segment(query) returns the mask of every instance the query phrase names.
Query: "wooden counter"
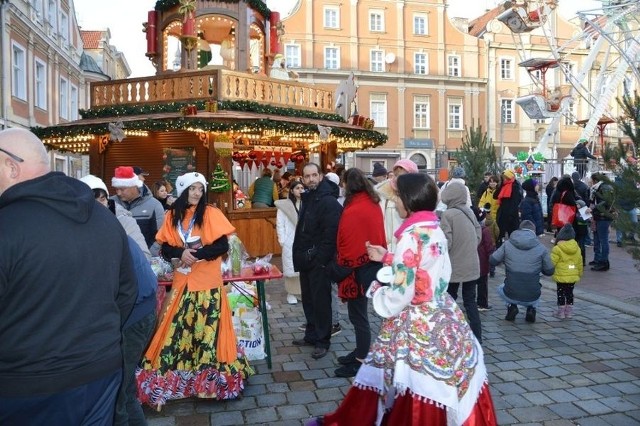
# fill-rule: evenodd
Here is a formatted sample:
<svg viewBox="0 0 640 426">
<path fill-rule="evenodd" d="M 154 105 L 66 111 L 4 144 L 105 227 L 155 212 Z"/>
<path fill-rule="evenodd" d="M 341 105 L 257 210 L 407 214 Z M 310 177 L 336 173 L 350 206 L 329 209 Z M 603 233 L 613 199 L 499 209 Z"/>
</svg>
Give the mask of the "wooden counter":
<svg viewBox="0 0 640 426">
<path fill-rule="evenodd" d="M 240 239 L 243 243 L 250 256 L 263 256 L 270 253 L 277 255 L 281 255 L 281 247 L 277 239 L 276 222 L 277 209 L 275 208 L 255 209 L 240 209 L 236 210 L 230 209 L 226 209 L 226 215 L 235 228 Z"/>
</svg>

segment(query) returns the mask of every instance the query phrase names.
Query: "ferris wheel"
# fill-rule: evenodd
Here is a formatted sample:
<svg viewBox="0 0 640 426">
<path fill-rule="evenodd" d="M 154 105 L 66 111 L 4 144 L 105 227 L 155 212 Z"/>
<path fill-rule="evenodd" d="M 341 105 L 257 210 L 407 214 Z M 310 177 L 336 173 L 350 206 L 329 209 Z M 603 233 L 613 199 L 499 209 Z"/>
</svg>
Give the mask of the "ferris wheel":
<svg viewBox="0 0 640 426">
<path fill-rule="evenodd" d="M 544 154 L 550 152 L 549 142 L 554 140 L 563 117 L 584 126 L 580 137 L 595 143 L 594 132 L 598 128 L 601 144 L 603 144 L 604 130 L 607 124 L 615 122 L 615 117 L 610 116 L 610 105 L 621 85 L 629 92 L 634 84 L 640 88 L 640 2 L 636 0 L 601 0 L 602 8 L 577 13 L 583 28 L 570 39 L 559 46 L 550 18 L 558 6 L 558 0 L 521 0 L 504 3 L 504 11 L 496 17 L 511 30 L 520 55 L 520 66 L 526 69 L 534 83 L 534 91 L 515 100 L 521 106 L 529 118 L 539 120 L 551 119 L 535 150 Z M 551 54 L 547 57 L 526 57 L 528 51 L 522 42 L 522 34 L 540 29 L 547 41 Z M 579 120 L 573 115 L 571 107 L 577 99 L 581 99 L 589 105 L 589 119 Z M 588 48 L 589 52 L 579 69 L 575 69 L 568 60 L 574 50 Z M 550 88 L 545 75 L 549 69 L 559 69 L 564 77 L 563 83 Z M 591 87 L 585 80 L 592 70 L 598 70 L 595 86 Z"/>
</svg>

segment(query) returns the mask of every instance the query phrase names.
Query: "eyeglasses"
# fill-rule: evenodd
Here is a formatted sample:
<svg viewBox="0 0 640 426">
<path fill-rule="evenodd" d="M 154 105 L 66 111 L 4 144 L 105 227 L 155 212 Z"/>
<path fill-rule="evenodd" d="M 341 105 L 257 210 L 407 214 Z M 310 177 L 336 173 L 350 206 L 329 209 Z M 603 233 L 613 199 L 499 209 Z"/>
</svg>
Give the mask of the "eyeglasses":
<svg viewBox="0 0 640 426">
<path fill-rule="evenodd" d="M 2 148 L 0 148 L 0 152 L 3 152 L 14 160 L 18 162 L 24 162 L 24 159 Z"/>
</svg>

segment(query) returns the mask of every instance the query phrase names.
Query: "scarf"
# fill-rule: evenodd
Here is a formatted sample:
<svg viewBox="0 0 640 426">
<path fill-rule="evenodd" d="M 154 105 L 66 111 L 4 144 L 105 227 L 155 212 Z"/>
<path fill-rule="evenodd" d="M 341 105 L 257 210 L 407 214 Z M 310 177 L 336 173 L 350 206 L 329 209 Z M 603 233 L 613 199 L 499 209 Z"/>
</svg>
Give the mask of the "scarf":
<svg viewBox="0 0 640 426">
<path fill-rule="evenodd" d="M 398 229 L 394 234 L 394 235 L 398 241 L 405 229 L 417 223 L 424 222 L 431 222 L 426 227 L 433 228 L 438 228 L 438 217 L 434 211 L 419 211 L 413 213 L 405 219 Z"/>
<path fill-rule="evenodd" d="M 501 203 L 502 199 L 509 198 L 511 197 L 513 184 L 515 180 L 513 179 L 506 179 L 503 183 L 498 196 L 498 202 Z"/>
<path fill-rule="evenodd" d="M 380 205 L 374 202 L 367 193 L 362 192 L 354 195 L 343 211 L 339 223 L 336 243 L 337 247 L 337 263 L 342 266 L 354 269 L 350 275 L 339 283 L 338 294 L 343 299 L 354 299 L 365 294 L 365 287 L 356 281 L 355 274 L 355 269 L 368 263 L 370 260 L 368 256 L 365 243 L 369 241 L 371 245 L 380 245 L 386 248 L 386 241 L 382 211 Z"/>
</svg>

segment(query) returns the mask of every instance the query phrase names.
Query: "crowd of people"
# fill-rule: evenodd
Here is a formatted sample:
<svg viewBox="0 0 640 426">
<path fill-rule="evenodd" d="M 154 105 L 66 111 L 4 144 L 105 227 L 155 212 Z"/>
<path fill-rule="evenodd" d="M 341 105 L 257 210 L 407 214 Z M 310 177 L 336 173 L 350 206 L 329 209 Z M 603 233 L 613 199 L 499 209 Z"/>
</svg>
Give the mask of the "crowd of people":
<svg viewBox="0 0 640 426">
<path fill-rule="evenodd" d="M 472 198 L 462 166 L 452 169 L 449 181 L 437 183 L 409 159 L 401 159 L 389 170 L 377 162 L 369 178 L 363 170 L 342 168 L 325 173 L 317 163 L 306 163 L 299 176 L 266 169 L 249 190 L 255 208 L 275 207 L 288 304 L 301 303 L 305 319 L 302 336 L 291 343 L 312 348 L 310 356 L 317 360 L 329 355 L 332 337 L 341 331 L 336 314 L 339 302 L 344 302 L 354 331 L 354 350 L 336 359 L 335 376 L 356 378 L 338 410 L 312 420 L 308 424 L 347 425 L 356 417 L 364 424 L 497 424 L 482 352 L 481 311 L 490 310 L 488 282 L 497 265 L 504 264 L 505 278 L 496 291 L 505 304 L 507 321 L 515 321 L 521 307 L 526 310 L 525 322 L 535 322 L 541 294 L 540 274 L 551 276 L 557 285 L 557 319 L 573 318 L 574 287 L 584 273 L 588 232 L 593 231 L 593 272 L 609 270 L 609 231 L 618 209 L 628 212 L 635 208 L 614 203 L 615 185 L 602 173 L 592 173 L 587 187 L 580 172 L 552 180 L 547 187 L 547 229 L 555 229 L 553 248 L 549 251 L 538 237 L 546 232 L 538 182 L 531 178 L 520 183 L 511 169 L 496 175 L 487 173 Z M 78 180 L 51 170 L 44 144 L 27 130 L 11 129 L 0 132 L 0 230 L 6 241 L 0 256 L 0 342 L 0 424 L 48 423 L 55 424 L 146 424 L 140 403 L 159 408 L 169 400 L 191 397 L 218 399 L 238 398 L 253 370 L 237 342 L 220 266 L 235 229 L 222 212 L 206 202 L 207 180 L 200 172 L 188 172 L 171 183 L 161 179 L 148 189 L 142 167 L 118 166 L 111 182 L 115 195 L 111 196 L 103 180 L 90 174 Z M 156 306 L 157 280 L 148 260 L 159 255 L 175 267 L 171 291 L 158 317 Z M 372 339 L 368 303 L 383 320 L 378 336 Z M 455 303 L 461 286 L 463 310 Z M 72 244 L 57 244 L 73 236 Z"/>
</svg>

